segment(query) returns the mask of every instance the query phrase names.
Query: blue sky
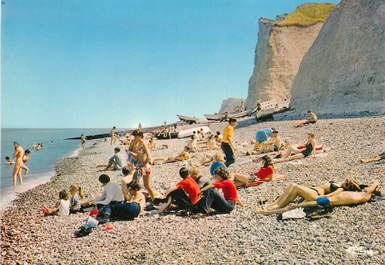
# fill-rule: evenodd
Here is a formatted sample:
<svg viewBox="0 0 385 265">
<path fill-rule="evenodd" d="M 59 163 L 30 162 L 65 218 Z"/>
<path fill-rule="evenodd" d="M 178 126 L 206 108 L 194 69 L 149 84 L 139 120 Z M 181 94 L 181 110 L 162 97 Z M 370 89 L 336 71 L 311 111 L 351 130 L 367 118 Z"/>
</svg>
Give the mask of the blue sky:
<svg viewBox="0 0 385 265">
<path fill-rule="evenodd" d="M 178 0 L 36 0 L 5 0 L 2 9 L 2 89 L 1 93 L 2 127 L 25 128 L 68 128 L 135 127 L 140 120 L 144 126 L 154 125 L 166 121 L 176 121 L 176 114 L 199 115 L 218 111 L 222 100 L 229 97 L 247 97 L 248 81 L 253 68 L 254 51 L 257 40 L 259 17 L 273 18 L 277 15 L 293 11 L 295 7 L 308 1 L 294 0 L 209 0 L 182 1 Z"/>
</svg>

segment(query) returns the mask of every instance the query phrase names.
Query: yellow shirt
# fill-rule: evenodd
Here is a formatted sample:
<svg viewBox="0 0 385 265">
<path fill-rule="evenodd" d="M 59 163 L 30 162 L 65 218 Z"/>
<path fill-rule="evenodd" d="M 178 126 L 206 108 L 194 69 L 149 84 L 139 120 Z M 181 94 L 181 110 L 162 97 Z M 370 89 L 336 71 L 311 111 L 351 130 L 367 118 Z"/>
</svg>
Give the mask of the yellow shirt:
<svg viewBox="0 0 385 265">
<path fill-rule="evenodd" d="M 225 143 L 230 143 L 232 140 L 234 132 L 234 127 L 229 124 L 230 125 L 226 126 L 224 130 L 222 142 Z"/>
</svg>

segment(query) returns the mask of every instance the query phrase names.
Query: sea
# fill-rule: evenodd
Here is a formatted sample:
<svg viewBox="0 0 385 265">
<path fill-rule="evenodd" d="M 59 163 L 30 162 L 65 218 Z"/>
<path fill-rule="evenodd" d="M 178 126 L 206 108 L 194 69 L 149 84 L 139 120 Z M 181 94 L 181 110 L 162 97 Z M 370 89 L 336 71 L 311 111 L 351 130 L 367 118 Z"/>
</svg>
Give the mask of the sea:
<svg viewBox="0 0 385 265">
<path fill-rule="evenodd" d="M 109 133 L 111 129 L 15 129 L 1 128 L 1 164 L 0 187 L 0 211 L 4 209 L 11 204 L 13 200 L 17 197 L 17 194 L 49 181 L 51 177 L 55 174 L 54 170 L 56 161 L 65 157 L 76 156 L 81 148 L 79 140 L 64 140 L 67 138 L 77 137 L 82 134 L 87 135 L 91 135 Z M 26 166 L 30 169 L 28 174 L 23 177 L 24 183 L 13 188 L 12 179 L 13 165 L 7 165 L 5 158 L 7 156 L 14 160 L 14 152 L 13 141 L 20 143 L 25 150 L 30 148 L 31 152 L 31 157 Z M 43 148 L 38 151 L 33 151 L 32 145 L 36 143 L 43 143 Z"/>
</svg>

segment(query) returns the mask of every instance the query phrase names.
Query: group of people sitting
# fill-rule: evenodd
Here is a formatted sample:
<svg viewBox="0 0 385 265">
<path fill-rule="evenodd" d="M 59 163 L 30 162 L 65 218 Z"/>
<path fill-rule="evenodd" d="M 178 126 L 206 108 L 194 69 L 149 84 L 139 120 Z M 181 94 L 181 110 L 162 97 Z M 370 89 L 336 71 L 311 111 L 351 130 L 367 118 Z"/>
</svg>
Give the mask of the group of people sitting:
<svg viewBox="0 0 385 265">
<path fill-rule="evenodd" d="M 306 144 L 300 145 L 291 145 L 282 142 L 278 131 L 273 128 L 265 128 L 256 133 L 255 147 L 265 152 L 274 152 L 273 156 L 265 155 L 252 161 L 262 163 L 261 167 L 253 173 L 249 175 L 240 174 L 229 169 L 224 156 L 218 153 L 203 160 L 200 165 L 210 165 L 212 180 L 200 174 L 199 165 L 182 166 L 179 170 L 180 181 L 173 186 L 162 196 L 152 189 L 151 175 L 152 175 L 151 165 L 189 160 L 192 156 L 191 145 L 187 145 L 181 153 L 174 157 L 151 159 L 149 147 L 144 140 L 143 132 L 137 130 L 132 133 L 134 137 L 126 151 L 127 159 L 120 158 L 120 148 L 116 147 L 113 155 L 106 165 L 97 165 L 105 170 L 122 170 L 121 184 L 111 182 L 109 176 L 105 174 L 99 175 L 99 181 L 103 186 L 103 193 L 98 197 L 79 204 L 84 208 L 93 205 L 99 210 L 98 221 L 102 223 L 112 220 L 131 220 L 143 213 L 148 207 L 148 203 L 160 213 L 171 211 L 186 214 L 223 214 L 230 213 L 237 205 L 244 206 L 239 197 L 237 189 L 241 187 L 257 186 L 270 181 L 286 179 L 286 176 L 277 174 L 275 169 L 274 164 L 307 157 L 323 151 L 325 146 L 317 146 L 314 134 L 308 132 Z M 324 185 L 313 187 L 307 187 L 291 183 L 284 194 L 266 207 L 257 209 L 258 214 L 275 214 L 299 207 L 317 206 L 328 207 L 344 205 L 361 204 L 369 201 L 373 195 L 379 194 L 378 185 L 365 186 L 351 180 L 347 180 L 342 183 L 328 183 Z M 79 198 L 79 192 L 70 189 L 71 197 L 67 195 L 65 191 L 60 192 L 58 205 L 52 209 L 45 208 L 44 214 L 60 214 L 70 212 L 73 204 L 70 199 L 75 195 Z M 203 142 L 216 141 L 222 137 L 219 132 L 215 135 L 205 135 L 198 132 L 190 139 L 196 141 L 200 140 Z M 142 192 L 140 182 L 142 181 L 147 193 Z M 226 131 L 223 135 L 229 135 Z"/>
</svg>

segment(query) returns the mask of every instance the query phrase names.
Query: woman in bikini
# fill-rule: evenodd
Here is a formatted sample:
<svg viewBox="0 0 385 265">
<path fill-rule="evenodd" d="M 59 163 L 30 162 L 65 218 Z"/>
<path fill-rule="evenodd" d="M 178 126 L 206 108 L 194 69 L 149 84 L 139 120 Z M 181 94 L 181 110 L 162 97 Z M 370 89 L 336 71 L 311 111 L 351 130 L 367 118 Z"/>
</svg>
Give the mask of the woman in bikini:
<svg viewBox="0 0 385 265">
<path fill-rule="evenodd" d="M 321 185 L 312 187 L 308 187 L 300 185 L 293 183 L 289 185 L 283 194 L 276 199 L 273 203 L 266 207 L 269 210 L 279 209 L 285 207 L 291 203 L 298 197 L 304 198 L 304 201 L 314 201 L 318 196 L 331 195 L 337 192 L 344 191 L 360 191 L 361 189 L 359 183 L 356 181 L 347 179 L 343 182 L 338 184 L 332 181 Z"/>
<path fill-rule="evenodd" d="M 317 146 L 316 147 L 315 135 L 312 133 L 308 133 L 308 139 L 305 145 L 305 149 L 299 149 L 289 145 L 287 150 L 282 154 L 282 158 L 278 159 L 275 159 L 274 163 L 281 163 L 303 158 L 305 158 L 309 156 L 314 156 L 316 152 Z"/>
<path fill-rule="evenodd" d="M 133 133 L 134 139 L 131 143 L 128 152 L 129 157 L 128 160 L 138 168 L 140 169 L 143 176 L 143 182 L 144 186 L 148 192 L 153 201 L 154 197 L 155 199 L 155 194 L 152 188 L 151 173 L 151 165 L 152 163 L 150 154 L 146 144 L 143 139 L 143 132 L 139 130 L 135 130 Z"/>
<path fill-rule="evenodd" d="M 335 206 L 342 206 L 355 205 L 362 204 L 368 202 L 376 195 L 381 195 L 378 183 L 366 187 L 357 191 L 347 190 L 343 189 L 339 189 L 326 195 L 321 195 L 308 199 L 301 203 L 288 205 L 284 207 L 278 208 L 271 208 L 263 210 L 258 209 L 256 213 L 267 215 L 272 214 L 281 213 L 297 208 L 312 207 L 319 206 L 327 208 Z"/>
</svg>

